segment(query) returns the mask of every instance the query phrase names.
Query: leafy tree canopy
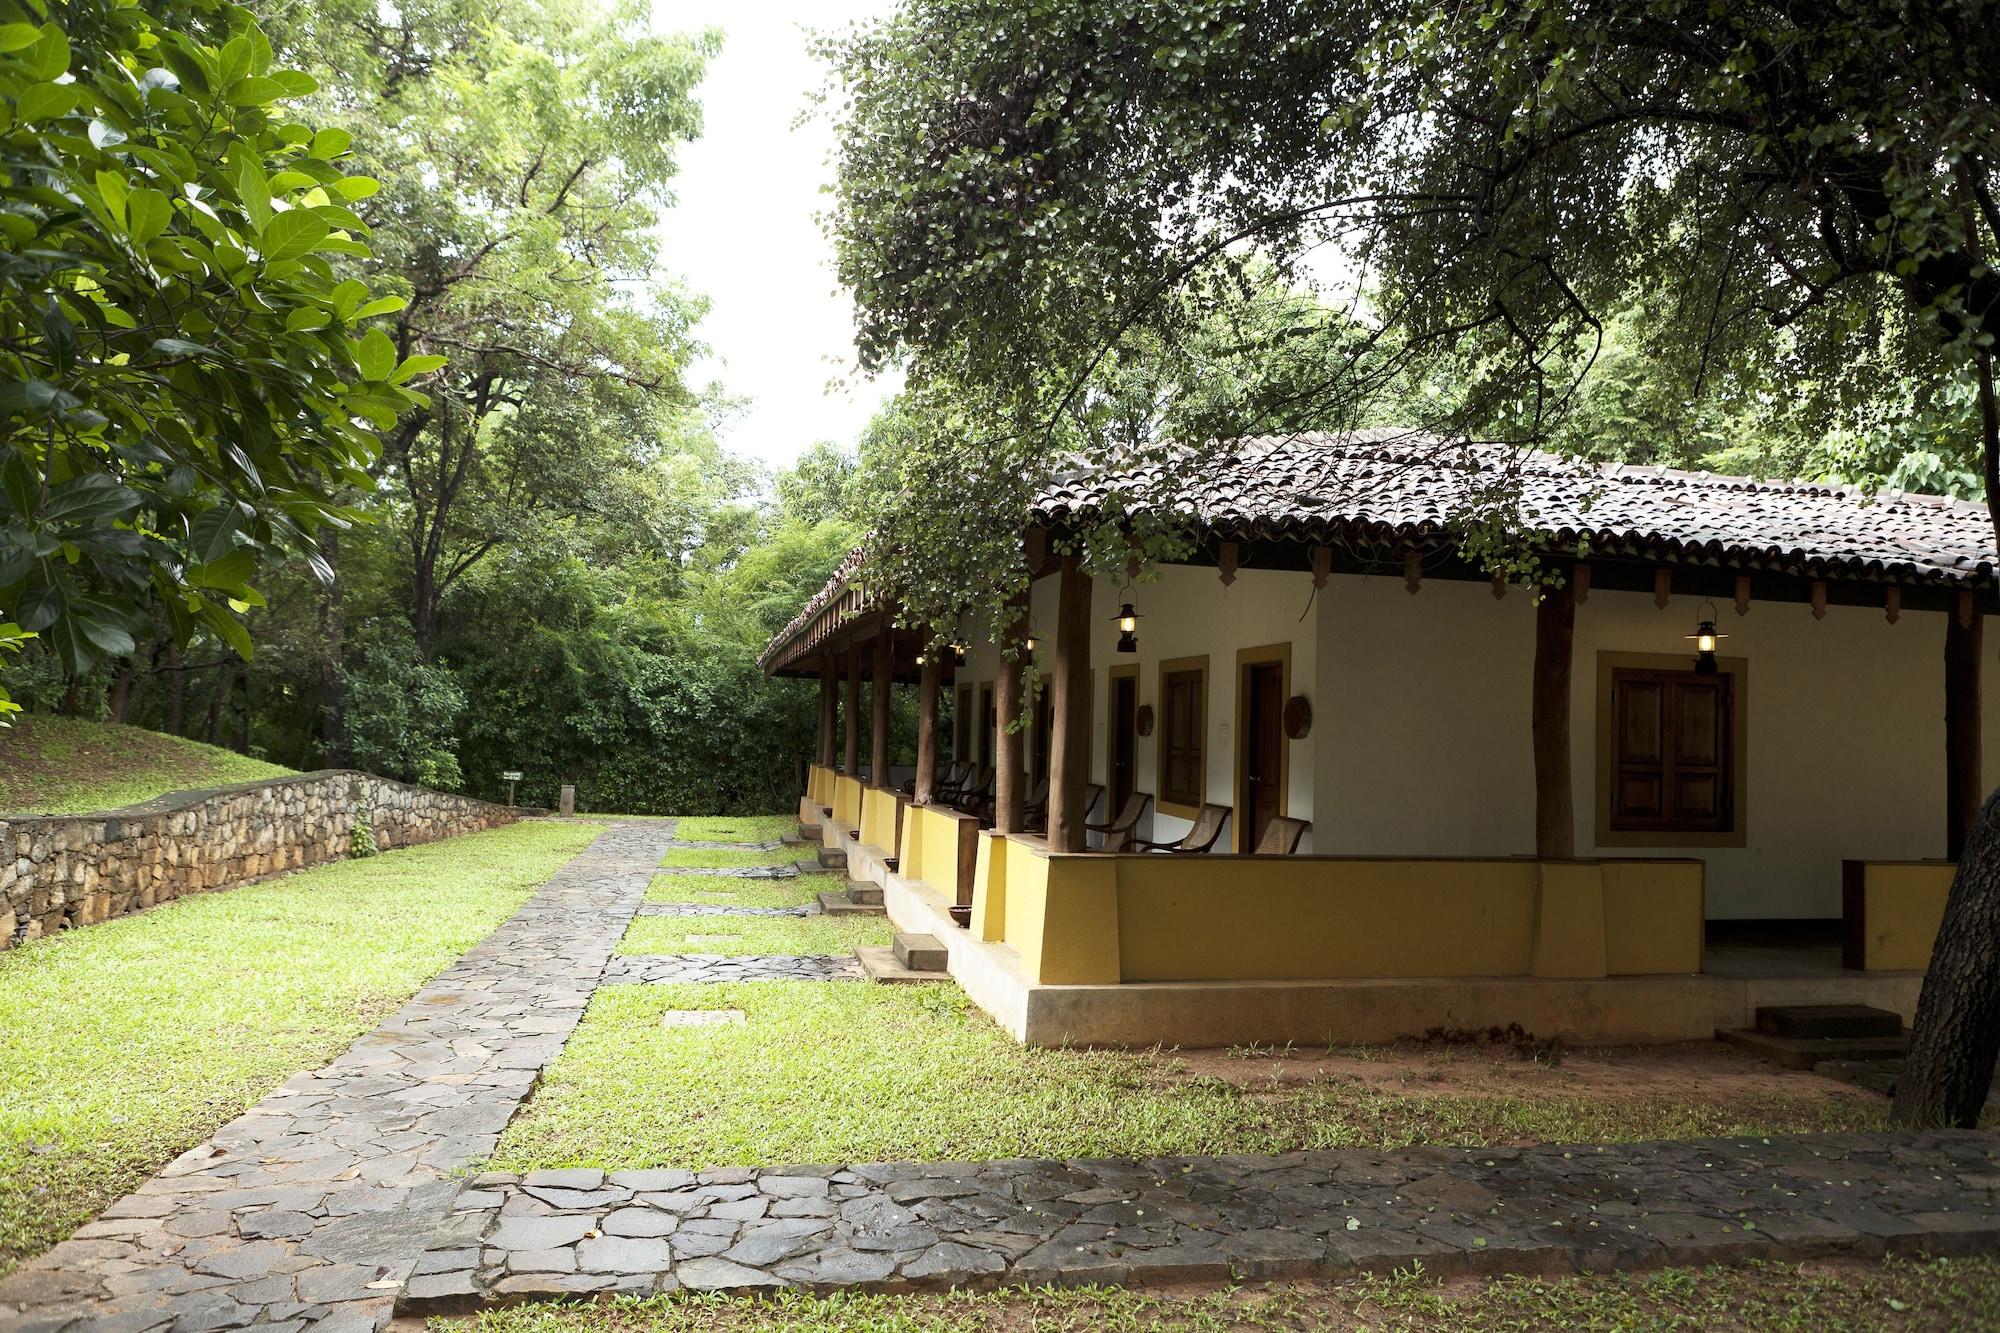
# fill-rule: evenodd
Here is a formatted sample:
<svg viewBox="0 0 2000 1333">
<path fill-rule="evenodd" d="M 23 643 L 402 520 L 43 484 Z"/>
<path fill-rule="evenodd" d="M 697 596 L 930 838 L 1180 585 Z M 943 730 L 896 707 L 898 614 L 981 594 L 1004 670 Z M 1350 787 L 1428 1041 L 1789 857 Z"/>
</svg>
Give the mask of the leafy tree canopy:
<svg viewBox="0 0 2000 1333">
<path fill-rule="evenodd" d="M 1746 465 L 1799 462 L 1851 475 L 1949 481 L 1992 468 L 1997 444 L 1990 370 L 2000 282 L 1986 262 L 2000 241 L 1992 175 L 2000 136 L 2000 14 L 1989 0 L 1836 0 L 1818 6 L 1499 0 L 1464 6 L 1263 0 L 907 0 L 896 13 L 829 43 L 841 77 L 839 187 L 831 219 L 842 275 L 858 296 L 864 362 L 906 362 L 919 393 L 946 394 L 967 414 L 992 478 L 1039 475 L 1091 438 L 1068 435 L 1088 398 L 1115 392 L 1115 367 L 1129 353 L 1184 366 L 1218 326 L 1263 301 L 1269 285 L 1313 288 L 1367 336 L 1320 361 L 1283 357 L 1305 419 L 1335 427 L 1381 410 L 1383 390 L 1446 384 L 1449 391 L 1405 398 L 1407 423 L 1532 445 L 1577 440 L 1590 415 L 1631 442 L 1637 421 L 1663 405 L 1692 453 L 1726 452 L 1744 424 L 1765 428 Z M 1578 391 L 1610 338 L 1645 371 L 1590 397 Z M 1021 511 L 990 505 L 941 528 L 1017 526 Z"/>
<path fill-rule="evenodd" d="M 0 128 L 7 164 L 0 195 L 0 607 L 0 641 L 39 632 L 72 674 L 127 651 L 154 608 L 183 641 L 199 627 L 246 656 L 251 643 L 239 615 L 263 601 L 252 580 L 282 554 L 310 549 L 314 530 L 350 519 L 338 492 L 365 477 L 381 430 L 425 399 L 409 383 L 434 371 L 442 358 L 408 356 L 366 320 L 401 307 L 400 297 L 377 297 L 339 266 L 366 257 L 368 227 L 354 210 L 378 184 L 348 171 L 350 134 L 294 121 L 284 106 L 315 91 L 314 79 L 279 65 L 248 11 L 217 0 L 186 0 L 164 9 L 106 0 L 56 4 L 0 2 Z"/>
</svg>

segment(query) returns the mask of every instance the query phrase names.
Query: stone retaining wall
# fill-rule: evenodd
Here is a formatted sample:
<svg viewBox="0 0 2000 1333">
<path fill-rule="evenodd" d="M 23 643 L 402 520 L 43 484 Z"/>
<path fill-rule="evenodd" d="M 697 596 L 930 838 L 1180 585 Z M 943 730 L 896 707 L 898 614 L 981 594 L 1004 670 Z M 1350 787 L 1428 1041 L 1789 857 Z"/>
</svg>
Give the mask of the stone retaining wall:
<svg viewBox="0 0 2000 1333">
<path fill-rule="evenodd" d="M 64 816 L 0 816 L 0 951 L 60 929 L 100 922 L 182 896 L 346 857 L 353 849 L 357 827 L 366 826 L 378 850 L 424 843 L 507 824 L 527 811 L 425 789 L 354 771 L 326 770 L 291 778 L 172 793 L 150 802 L 113 811 Z"/>
</svg>

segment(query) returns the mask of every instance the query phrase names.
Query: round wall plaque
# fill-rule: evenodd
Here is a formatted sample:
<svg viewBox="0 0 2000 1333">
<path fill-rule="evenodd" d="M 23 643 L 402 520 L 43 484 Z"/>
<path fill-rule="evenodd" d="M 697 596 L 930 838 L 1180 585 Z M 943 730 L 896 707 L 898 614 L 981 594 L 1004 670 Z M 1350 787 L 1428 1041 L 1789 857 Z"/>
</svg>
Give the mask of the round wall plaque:
<svg viewBox="0 0 2000 1333">
<path fill-rule="evenodd" d="M 1285 733 L 1290 739 L 1297 740 L 1305 738 L 1310 732 L 1312 720 L 1312 711 L 1308 700 L 1302 695 L 1295 695 L 1288 700 L 1284 708 L 1282 718 Z"/>
<path fill-rule="evenodd" d="M 1141 704 L 1138 708 L 1135 715 L 1135 729 L 1139 737 L 1146 737 L 1152 734 L 1154 722 L 1153 706 Z"/>
</svg>

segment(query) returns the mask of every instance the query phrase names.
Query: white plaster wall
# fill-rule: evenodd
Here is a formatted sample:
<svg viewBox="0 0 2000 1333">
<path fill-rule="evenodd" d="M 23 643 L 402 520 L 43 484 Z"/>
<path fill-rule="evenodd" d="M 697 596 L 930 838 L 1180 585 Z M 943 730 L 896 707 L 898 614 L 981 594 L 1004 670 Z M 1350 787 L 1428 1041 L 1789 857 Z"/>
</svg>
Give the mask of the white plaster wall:
<svg viewBox="0 0 2000 1333">
<path fill-rule="evenodd" d="M 1140 616 L 1137 654 L 1118 654 L 1114 618 L 1125 595 L 1121 584 L 1101 578 L 1093 583 L 1091 612 L 1092 782 L 1108 782 L 1109 667 L 1138 665 L 1138 701 L 1155 709 L 1154 734 L 1137 740 L 1138 789 L 1157 795 L 1158 689 L 1161 660 L 1207 654 L 1209 661 L 1207 712 L 1207 799 L 1234 807 L 1237 650 L 1289 642 L 1292 655 L 1291 693 L 1306 695 L 1316 711 L 1322 706 L 1315 694 L 1317 644 L 1308 605 L 1311 577 L 1302 572 L 1238 570 L 1234 584 L 1224 586 L 1215 568 L 1172 566 L 1133 586 L 1130 595 Z M 1286 814 L 1313 819 L 1316 772 L 1313 735 L 1289 744 Z M 1039 666 L 1053 666 L 1053 635 L 1057 623 L 1059 579 L 1048 575 L 1035 583 L 1031 604 L 1032 624 L 1040 639 Z M 999 655 L 982 626 L 972 637 L 966 665 L 958 671 L 959 683 L 983 683 L 997 678 Z M 1188 830 L 1189 820 L 1154 814 L 1142 828 L 1153 838 L 1176 837 Z M 1091 815 L 1094 822 L 1108 817 L 1101 802 Z M 1312 849 L 1309 835 L 1301 850 Z"/>
<path fill-rule="evenodd" d="M 1725 655 L 1747 658 L 1744 848 L 1660 846 L 1657 854 L 1698 856 L 1707 862 L 1708 914 L 1711 918 L 1834 917 L 1840 914 L 1839 864 L 1842 858 L 1897 859 L 1942 855 L 1944 821 L 1943 616 L 1911 611 L 1890 627 L 1879 609 L 1833 607 L 1817 622 L 1805 604 L 1753 603 L 1747 618 L 1722 604 Z M 1497 602 L 1486 585 L 1430 579 L 1411 597 L 1398 577 L 1335 577 L 1320 608 L 1317 809 L 1318 848 L 1345 854 L 1491 855 L 1532 853 L 1534 808 L 1530 721 L 1535 615 L 1530 598 L 1516 589 Z M 1596 845 L 1596 695 L 1600 651 L 1683 654 L 1702 599 L 1676 595 L 1661 611 L 1649 594 L 1593 590 L 1577 614 L 1571 720 L 1578 855 L 1646 855 L 1654 848 Z M 1989 779 L 2000 772 L 2000 708 L 1990 689 L 1984 719 Z"/>
<path fill-rule="evenodd" d="M 1944 615 L 1910 611 L 1891 627 L 1879 608 L 1831 606 L 1819 621 L 1805 604 L 1753 602 L 1746 617 L 1723 602 L 1717 627 L 1729 634 L 1722 653 L 1748 661 L 1745 793 L 1741 793 L 1747 846 L 1689 850 L 1707 861 L 1708 915 L 1713 918 L 1836 917 L 1841 913 L 1840 863 L 1843 858 L 1900 859 L 1943 856 L 1945 830 Z M 1681 652 L 1697 618 L 1702 599 L 1676 595 L 1662 611 L 1646 593 L 1592 593 L 1577 614 L 1572 710 L 1572 743 L 1580 854 L 1595 854 L 1595 680 L 1600 651 Z M 1992 703 L 1987 703 L 1984 750 L 1999 762 Z M 1603 848 L 1604 855 L 1633 854 L 1633 848 Z"/>
<path fill-rule="evenodd" d="M 1397 576 L 1335 575 L 1322 593 L 1318 610 L 1319 668 L 1315 726 L 1319 767 L 1314 818 L 1320 851 L 1366 855 L 1496 855 L 1532 852 L 1534 799 L 1529 741 L 1534 615 L 1525 595 L 1515 591 L 1497 602 L 1486 585 L 1430 580 L 1412 597 Z"/>
</svg>

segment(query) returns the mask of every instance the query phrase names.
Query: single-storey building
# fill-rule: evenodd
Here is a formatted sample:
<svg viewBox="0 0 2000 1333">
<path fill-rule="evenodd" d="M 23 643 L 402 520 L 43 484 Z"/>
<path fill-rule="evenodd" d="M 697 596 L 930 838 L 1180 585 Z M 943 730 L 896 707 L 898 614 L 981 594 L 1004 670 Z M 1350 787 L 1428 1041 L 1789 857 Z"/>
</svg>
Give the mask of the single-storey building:
<svg viewBox="0 0 2000 1333">
<path fill-rule="evenodd" d="M 1195 553 L 1136 582 L 1090 577 L 1054 550 L 1132 477 L 1077 475 L 1045 489 L 1022 540 L 1034 581 L 1024 634 L 1048 687 L 1025 729 L 1004 726 L 1021 670 L 977 624 L 942 646 L 895 626 L 895 608 L 862 590 L 859 552 L 766 650 L 766 673 L 821 679 L 821 731 L 800 814 L 861 878 L 881 883 L 898 928 L 937 934 L 962 985 L 1020 1039 L 1038 1042 L 1343 1042 L 1510 1024 L 1584 1040 L 1679 1040 L 1746 1023 L 1758 1004 L 1863 1000 L 1911 1015 L 1952 867 L 1984 792 L 1980 757 L 1997 710 L 1982 710 L 1981 627 L 1997 564 L 1985 508 L 1954 499 L 1624 465 L 1595 466 L 1390 430 L 1245 440 L 1180 468 L 1171 499 L 1194 533 Z M 1463 554 L 1452 518 L 1501 479 L 1513 482 L 1543 567 L 1562 581 L 1544 597 L 1497 581 Z M 888 695 L 899 681 L 922 692 L 918 772 L 904 784 L 888 765 Z M 865 754 L 858 711 L 863 678 L 877 682 Z M 1160 849 L 1192 834 L 1206 852 Z"/>
</svg>

